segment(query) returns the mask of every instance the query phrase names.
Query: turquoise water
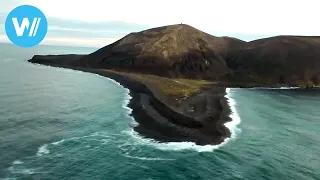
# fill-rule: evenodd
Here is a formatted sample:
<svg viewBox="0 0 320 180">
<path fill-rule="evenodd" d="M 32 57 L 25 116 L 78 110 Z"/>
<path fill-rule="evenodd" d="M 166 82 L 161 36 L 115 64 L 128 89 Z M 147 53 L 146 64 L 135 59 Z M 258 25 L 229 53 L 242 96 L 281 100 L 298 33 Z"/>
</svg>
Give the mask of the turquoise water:
<svg viewBox="0 0 320 180">
<path fill-rule="evenodd" d="M 197 146 L 191 143 L 159 143 L 141 137 L 132 131 L 132 127 L 136 125 L 135 121 L 129 115 L 130 109 L 126 108 L 129 98 L 128 91 L 112 80 L 88 73 L 31 64 L 25 61 L 34 54 L 88 53 L 96 49 L 69 47 L 39 46 L 32 49 L 21 49 L 8 44 L 0 44 L 0 179 L 129 179 L 140 179 L 151 180 L 166 179 L 170 180 L 189 179 L 246 179 L 258 180 L 262 179 L 283 180 L 290 179 L 305 180 L 313 180 L 320 179 L 320 130 L 320 90 L 302 90 L 296 89 L 286 90 L 232 89 L 228 92 L 229 101 L 232 106 L 234 122 L 228 124 L 233 133 L 233 138 L 221 146 Z"/>
</svg>

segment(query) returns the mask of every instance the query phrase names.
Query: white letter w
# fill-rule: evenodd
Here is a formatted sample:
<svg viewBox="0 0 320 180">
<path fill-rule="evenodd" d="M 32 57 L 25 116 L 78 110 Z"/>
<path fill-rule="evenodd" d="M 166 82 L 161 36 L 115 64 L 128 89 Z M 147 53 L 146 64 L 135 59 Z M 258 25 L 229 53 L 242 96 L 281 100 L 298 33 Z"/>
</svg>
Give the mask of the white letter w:
<svg viewBox="0 0 320 180">
<path fill-rule="evenodd" d="M 23 18 L 22 22 L 20 26 L 19 25 L 17 18 L 12 18 L 13 24 L 16 31 L 17 36 L 23 36 L 24 32 L 25 29 L 29 30 L 30 23 L 28 18 Z M 38 27 L 40 23 L 41 18 L 34 18 L 32 24 L 31 28 L 29 32 L 29 36 L 35 36 L 37 32 L 38 28 Z"/>
</svg>

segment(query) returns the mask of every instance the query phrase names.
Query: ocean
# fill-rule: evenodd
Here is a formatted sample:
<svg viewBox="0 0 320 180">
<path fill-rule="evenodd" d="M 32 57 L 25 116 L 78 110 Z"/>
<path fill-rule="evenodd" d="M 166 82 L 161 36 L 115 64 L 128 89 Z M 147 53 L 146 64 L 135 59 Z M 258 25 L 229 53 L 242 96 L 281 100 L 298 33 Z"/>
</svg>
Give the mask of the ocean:
<svg viewBox="0 0 320 180">
<path fill-rule="evenodd" d="M 217 146 L 199 146 L 189 142 L 181 142 L 161 143 L 142 137 L 131 129 L 138 124 L 130 116 L 131 109 L 126 107 L 130 99 L 129 91 L 114 81 L 97 75 L 72 70 L 35 65 L 27 62 L 34 54 L 91 53 L 96 48 L 46 46 L 39 46 L 29 49 L 22 49 L 10 44 L 0 44 L 0 179 L 4 180 L 15 179 L 72 179 L 77 180 L 86 179 L 161 180 L 211 179 L 220 180 L 320 180 L 320 94 L 320 90 L 284 89 L 228 89 L 227 96 L 232 112 L 231 116 L 233 121 L 225 125 L 232 131 L 232 136 L 227 142 Z"/>
</svg>

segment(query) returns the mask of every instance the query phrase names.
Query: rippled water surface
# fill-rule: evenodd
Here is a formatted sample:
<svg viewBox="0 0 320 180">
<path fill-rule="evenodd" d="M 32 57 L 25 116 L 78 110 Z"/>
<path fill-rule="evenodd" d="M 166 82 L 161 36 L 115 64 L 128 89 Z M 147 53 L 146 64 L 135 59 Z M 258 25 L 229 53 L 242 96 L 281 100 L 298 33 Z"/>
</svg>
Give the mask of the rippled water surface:
<svg viewBox="0 0 320 180">
<path fill-rule="evenodd" d="M 89 48 L 42 46 L 31 49 L 21 49 L 8 44 L 0 44 L 0 178 L 7 179 L 133 179 L 240 179 L 250 179 L 255 180 L 264 179 L 285 180 L 320 179 L 320 90 L 301 90 L 297 89 L 283 90 L 233 89 L 228 91 L 228 98 L 233 111 L 233 121 L 226 126 L 232 128 L 233 138 L 221 146 L 196 146 L 192 143 L 172 143 L 162 144 L 141 137 L 132 131 L 135 122 L 129 115 L 130 109 L 126 108 L 129 98 L 128 91 L 113 81 L 96 75 L 75 71 L 30 64 L 25 61 L 34 54 L 88 53 L 94 50 Z"/>
</svg>

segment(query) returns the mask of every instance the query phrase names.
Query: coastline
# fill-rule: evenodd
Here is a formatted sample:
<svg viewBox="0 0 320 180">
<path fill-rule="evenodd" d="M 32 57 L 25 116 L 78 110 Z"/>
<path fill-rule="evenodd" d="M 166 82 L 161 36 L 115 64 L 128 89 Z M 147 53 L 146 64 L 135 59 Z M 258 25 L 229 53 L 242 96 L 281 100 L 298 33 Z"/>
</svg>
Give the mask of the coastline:
<svg viewBox="0 0 320 180">
<path fill-rule="evenodd" d="M 127 106 L 132 109 L 130 115 L 134 118 L 138 125 L 133 130 L 143 137 L 152 139 L 156 141 L 165 143 L 176 142 L 191 142 L 197 145 L 218 145 L 225 142 L 227 139 L 231 138 L 231 131 L 224 125 L 232 120 L 230 116 L 231 112 L 226 95 L 226 89 L 216 87 L 205 89 L 200 93 L 191 98 L 191 102 L 196 101 L 197 106 L 203 106 L 204 101 L 208 101 L 208 97 L 213 99 L 211 103 L 206 102 L 206 105 L 209 106 L 210 111 L 206 117 L 201 117 L 205 121 L 194 120 L 200 117 L 191 117 L 176 111 L 157 96 L 148 86 L 129 77 L 119 74 L 116 72 L 100 69 L 96 69 L 70 66 L 61 64 L 52 63 L 36 62 L 29 60 L 29 62 L 48 66 L 71 69 L 96 74 L 108 78 L 113 79 L 125 88 L 129 89 L 129 94 L 131 98 Z M 186 101 L 184 106 L 190 102 Z M 204 95 L 206 98 L 202 99 Z"/>
</svg>

